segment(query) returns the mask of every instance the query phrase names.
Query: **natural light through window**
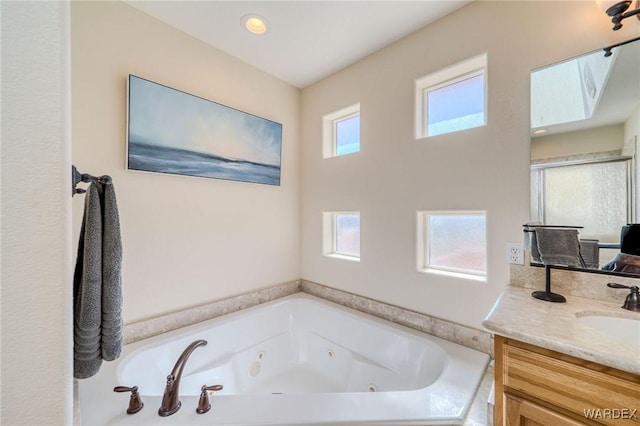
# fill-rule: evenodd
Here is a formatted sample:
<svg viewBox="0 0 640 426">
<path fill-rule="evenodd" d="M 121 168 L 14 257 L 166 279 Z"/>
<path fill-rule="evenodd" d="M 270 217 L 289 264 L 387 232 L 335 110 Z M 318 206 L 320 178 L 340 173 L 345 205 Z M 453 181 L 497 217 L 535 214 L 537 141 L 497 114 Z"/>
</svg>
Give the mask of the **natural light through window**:
<svg viewBox="0 0 640 426">
<path fill-rule="evenodd" d="M 479 74 L 445 86 L 430 90 L 426 90 L 424 96 L 425 102 L 427 135 L 431 136 L 463 130 L 484 125 L 484 74 Z"/>
<path fill-rule="evenodd" d="M 323 117 L 323 157 L 327 158 L 360 152 L 360 105 L 356 104 L 332 113 L 328 114 Z"/>
<path fill-rule="evenodd" d="M 342 258 L 349 260 L 359 260 L 360 256 L 360 214 L 357 212 L 325 212 L 323 217 L 324 237 L 324 255 Z"/>
<path fill-rule="evenodd" d="M 334 121 L 335 131 L 335 135 L 336 155 L 342 155 L 357 152 L 360 150 L 360 114 L 355 114 L 346 118 Z"/>
<path fill-rule="evenodd" d="M 422 272 L 432 272 L 449 274 L 466 278 L 480 279 L 484 280 L 486 273 L 487 256 L 486 251 L 486 212 L 468 211 L 463 212 L 418 212 L 417 218 L 418 240 L 418 269 Z"/>
<path fill-rule="evenodd" d="M 446 68 L 416 80 L 416 138 L 424 138 L 486 125 L 486 53 Z"/>
</svg>

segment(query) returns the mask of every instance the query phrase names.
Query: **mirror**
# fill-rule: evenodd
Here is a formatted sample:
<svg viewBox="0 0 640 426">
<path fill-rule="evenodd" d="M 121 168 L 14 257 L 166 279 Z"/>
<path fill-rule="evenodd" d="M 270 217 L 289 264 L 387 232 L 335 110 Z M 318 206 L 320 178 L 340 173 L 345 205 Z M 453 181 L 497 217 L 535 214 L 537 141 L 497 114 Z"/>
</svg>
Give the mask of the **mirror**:
<svg viewBox="0 0 640 426">
<path fill-rule="evenodd" d="M 626 224 L 639 222 L 640 202 L 636 189 L 636 182 L 640 182 L 639 168 L 636 164 L 640 140 L 640 49 L 640 38 L 619 45 L 610 50 L 611 54 L 607 57 L 603 49 L 531 71 L 531 223 L 536 224 L 579 227 L 580 238 L 597 247 L 595 257 L 584 267 L 599 270 L 619 253 L 621 229 Z"/>
</svg>

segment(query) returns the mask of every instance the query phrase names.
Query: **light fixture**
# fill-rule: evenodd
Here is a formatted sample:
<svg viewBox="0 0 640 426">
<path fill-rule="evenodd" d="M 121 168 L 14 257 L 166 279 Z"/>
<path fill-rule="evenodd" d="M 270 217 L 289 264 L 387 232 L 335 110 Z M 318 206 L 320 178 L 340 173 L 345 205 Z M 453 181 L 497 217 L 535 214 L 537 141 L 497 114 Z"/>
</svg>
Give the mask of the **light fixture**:
<svg viewBox="0 0 640 426">
<path fill-rule="evenodd" d="M 535 135 L 538 135 L 546 133 L 548 131 L 545 129 L 540 129 L 533 131 L 534 136 Z"/>
<path fill-rule="evenodd" d="M 266 20 L 262 16 L 255 14 L 247 14 L 242 17 L 241 22 L 244 28 L 253 34 L 259 35 L 263 34 L 267 32 L 267 24 Z"/>
<path fill-rule="evenodd" d="M 622 26 L 621 21 L 627 18 L 635 15 L 640 21 L 640 0 L 635 0 L 635 9 L 627 11 L 634 1 L 630 0 L 625 0 L 621 1 L 617 0 L 595 0 L 601 10 L 611 17 L 611 20 L 614 25 L 613 28 L 614 31 L 619 30 Z"/>
</svg>

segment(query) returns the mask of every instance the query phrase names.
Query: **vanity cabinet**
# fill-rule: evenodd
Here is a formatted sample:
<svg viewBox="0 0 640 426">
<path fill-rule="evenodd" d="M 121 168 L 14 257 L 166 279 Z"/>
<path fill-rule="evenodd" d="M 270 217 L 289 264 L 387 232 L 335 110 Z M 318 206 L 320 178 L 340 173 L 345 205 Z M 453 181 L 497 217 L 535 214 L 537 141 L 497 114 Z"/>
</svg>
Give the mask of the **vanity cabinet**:
<svg viewBox="0 0 640 426">
<path fill-rule="evenodd" d="M 495 425 L 550 426 L 602 425 L 623 426 L 640 425 L 640 376 L 567 355 L 496 335 L 495 340 Z"/>
</svg>

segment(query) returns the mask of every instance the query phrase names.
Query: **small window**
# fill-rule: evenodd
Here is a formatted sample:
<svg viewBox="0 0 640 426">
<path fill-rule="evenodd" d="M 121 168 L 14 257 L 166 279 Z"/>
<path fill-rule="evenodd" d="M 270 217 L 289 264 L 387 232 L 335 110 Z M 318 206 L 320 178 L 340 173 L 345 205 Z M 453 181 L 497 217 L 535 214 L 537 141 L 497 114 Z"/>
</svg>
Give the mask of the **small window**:
<svg viewBox="0 0 640 426">
<path fill-rule="evenodd" d="M 324 239 L 323 243 L 325 255 L 359 261 L 360 255 L 360 214 L 357 212 L 325 212 L 323 215 Z"/>
<path fill-rule="evenodd" d="M 485 280 L 487 257 L 486 250 L 486 212 L 418 212 L 417 218 L 418 240 L 418 270 L 422 272 L 431 272 L 447 274 L 461 277 Z"/>
<path fill-rule="evenodd" d="M 487 56 L 483 54 L 426 76 L 416 80 L 416 138 L 423 138 L 486 125 L 486 70 Z"/>
<path fill-rule="evenodd" d="M 360 151 L 360 115 L 358 113 L 336 121 L 334 122 L 335 130 L 335 135 L 336 155 L 342 155 Z"/>
<path fill-rule="evenodd" d="M 327 115 L 323 117 L 323 157 L 328 158 L 358 152 L 360 151 L 360 105 L 358 104 Z"/>
</svg>

